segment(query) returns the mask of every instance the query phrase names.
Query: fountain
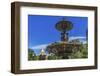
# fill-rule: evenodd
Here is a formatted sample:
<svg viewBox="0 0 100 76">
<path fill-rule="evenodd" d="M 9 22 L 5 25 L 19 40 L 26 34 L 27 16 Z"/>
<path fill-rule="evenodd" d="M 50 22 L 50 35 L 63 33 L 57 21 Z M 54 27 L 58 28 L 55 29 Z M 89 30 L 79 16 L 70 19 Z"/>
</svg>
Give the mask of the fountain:
<svg viewBox="0 0 100 76">
<path fill-rule="evenodd" d="M 61 59 L 69 59 L 71 54 L 76 51 L 79 51 L 80 50 L 80 46 L 81 44 L 77 42 L 71 41 L 73 42 L 69 42 L 69 35 L 68 37 L 69 33 L 67 32 L 73 29 L 73 23 L 70 21 L 65 20 L 65 18 L 62 19 L 62 20 L 56 23 L 55 27 L 59 32 L 60 30 L 61 36 L 61 41 L 60 42 L 56 42 L 52 43 L 51 44 L 47 46 L 47 50 L 49 54 L 52 53 L 59 57 L 61 57 Z"/>
</svg>

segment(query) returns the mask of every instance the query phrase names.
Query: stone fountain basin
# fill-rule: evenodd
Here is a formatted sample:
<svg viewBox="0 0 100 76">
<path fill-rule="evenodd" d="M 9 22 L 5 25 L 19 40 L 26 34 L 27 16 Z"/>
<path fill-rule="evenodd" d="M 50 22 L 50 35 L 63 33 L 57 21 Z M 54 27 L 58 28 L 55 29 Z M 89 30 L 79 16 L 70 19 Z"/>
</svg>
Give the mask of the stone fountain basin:
<svg viewBox="0 0 100 76">
<path fill-rule="evenodd" d="M 55 42 L 51 44 L 48 46 L 47 47 L 48 53 L 52 53 L 56 55 L 64 55 L 66 52 L 66 54 L 70 54 L 74 52 L 75 51 L 79 51 L 80 49 L 81 44 L 79 43 L 74 43 L 64 42 L 60 41 L 62 42 Z"/>
</svg>

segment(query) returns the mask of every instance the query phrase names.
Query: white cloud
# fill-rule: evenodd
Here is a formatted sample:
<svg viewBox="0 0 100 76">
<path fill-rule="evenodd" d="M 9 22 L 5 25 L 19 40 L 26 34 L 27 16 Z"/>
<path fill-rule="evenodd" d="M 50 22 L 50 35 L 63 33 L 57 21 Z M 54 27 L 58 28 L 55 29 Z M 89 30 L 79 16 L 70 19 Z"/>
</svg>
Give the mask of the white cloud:
<svg viewBox="0 0 100 76">
<path fill-rule="evenodd" d="M 86 44 L 87 43 L 86 38 L 87 37 L 81 36 L 74 36 L 76 37 L 73 36 L 71 37 L 69 37 L 69 41 L 76 39 L 78 39 L 84 44 Z"/>
<path fill-rule="evenodd" d="M 71 37 L 69 37 L 69 42 L 70 40 L 79 39 L 86 39 L 86 37 L 82 36 L 74 36 L 76 37 L 73 36 Z"/>
<path fill-rule="evenodd" d="M 32 49 L 44 49 L 50 44 L 40 44 L 42 45 L 37 45 L 30 48 Z"/>
<path fill-rule="evenodd" d="M 69 41 L 72 40 L 76 39 L 80 39 L 83 43 L 86 43 L 86 40 L 83 40 L 87 38 L 86 37 L 78 36 L 74 36 L 76 37 L 73 36 L 71 37 L 69 37 Z M 50 44 L 42 44 L 38 45 L 31 47 L 31 49 L 44 49 Z M 58 40 L 58 42 L 59 42 L 59 41 Z"/>
</svg>

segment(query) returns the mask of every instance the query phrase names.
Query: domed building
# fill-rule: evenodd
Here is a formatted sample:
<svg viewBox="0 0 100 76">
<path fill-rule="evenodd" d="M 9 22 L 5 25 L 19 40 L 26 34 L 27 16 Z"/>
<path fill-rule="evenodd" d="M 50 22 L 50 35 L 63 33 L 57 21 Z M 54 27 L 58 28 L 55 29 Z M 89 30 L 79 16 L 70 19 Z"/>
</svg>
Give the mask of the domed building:
<svg viewBox="0 0 100 76">
<path fill-rule="evenodd" d="M 46 60 L 46 53 L 44 49 L 41 49 L 39 56 L 39 60 Z"/>
</svg>

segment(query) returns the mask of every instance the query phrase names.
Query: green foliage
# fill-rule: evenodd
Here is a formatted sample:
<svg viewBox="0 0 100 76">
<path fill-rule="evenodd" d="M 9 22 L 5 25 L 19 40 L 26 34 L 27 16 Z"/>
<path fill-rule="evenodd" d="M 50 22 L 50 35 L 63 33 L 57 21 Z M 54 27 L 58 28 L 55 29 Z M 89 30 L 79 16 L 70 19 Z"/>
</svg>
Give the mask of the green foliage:
<svg viewBox="0 0 100 76">
<path fill-rule="evenodd" d="M 83 49 L 81 49 L 82 54 L 82 58 L 87 58 L 88 56 L 88 49 L 87 44 L 84 44 L 83 47 Z"/>
<path fill-rule="evenodd" d="M 55 55 L 50 55 L 46 58 L 49 60 L 53 60 L 57 59 L 57 56 Z"/>
<path fill-rule="evenodd" d="M 62 56 L 58 56 L 53 54 L 50 55 L 46 58 L 49 60 L 53 60 L 62 59 Z"/>
<path fill-rule="evenodd" d="M 71 56 L 71 58 L 75 58 L 73 59 L 78 58 L 87 58 L 88 56 L 88 49 L 87 44 L 82 44 L 79 51 L 78 49 L 77 51 L 72 53 Z"/>
<path fill-rule="evenodd" d="M 28 60 L 37 60 L 38 58 L 34 52 L 34 50 L 30 49 L 28 49 Z"/>
</svg>

